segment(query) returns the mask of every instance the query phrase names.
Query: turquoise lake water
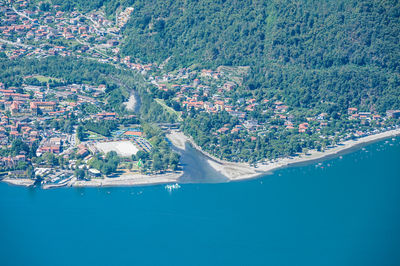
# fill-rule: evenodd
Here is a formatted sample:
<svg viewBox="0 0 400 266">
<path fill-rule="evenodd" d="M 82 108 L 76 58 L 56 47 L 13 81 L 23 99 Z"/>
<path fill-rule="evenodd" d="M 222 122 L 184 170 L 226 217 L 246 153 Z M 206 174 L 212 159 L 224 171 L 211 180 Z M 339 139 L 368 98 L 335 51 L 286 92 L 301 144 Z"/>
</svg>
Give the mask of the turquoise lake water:
<svg viewBox="0 0 400 266">
<path fill-rule="evenodd" d="M 183 184 L 181 188 L 170 193 L 161 186 L 125 188 L 58 189 L 52 190 L 30 189 L 0 183 L 0 265 L 30 265 L 34 266 L 59 265 L 278 265 L 400 265 L 400 138 L 395 140 L 382 141 L 334 159 L 299 167 L 283 169 L 262 178 L 241 182 L 214 184 Z"/>
</svg>

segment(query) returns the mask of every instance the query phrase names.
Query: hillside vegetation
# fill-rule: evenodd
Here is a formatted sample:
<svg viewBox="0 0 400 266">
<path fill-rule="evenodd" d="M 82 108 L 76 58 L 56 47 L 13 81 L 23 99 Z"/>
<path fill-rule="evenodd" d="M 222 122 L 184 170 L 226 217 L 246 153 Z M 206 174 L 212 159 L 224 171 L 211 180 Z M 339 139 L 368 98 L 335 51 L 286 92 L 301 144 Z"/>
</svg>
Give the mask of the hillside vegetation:
<svg viewBox="0 0 400 266">
<path fill-rule="evenodd" d="M 126 38 L 123 48 L 124 54 L 133 56 L 147 62 L 161 62 L 170 57 L 167 67 L 172 68 L 187 66 L 216 67 L 220 65 L 251 66 L 251 73 L 246 82 L 247 88 L 257 95 L 272 94 L 295 106 L 310 107 L 321 104 L 321 100 L 336 102 L 339 110 L 352 106 L 376 109 L 382 111 L 399 106 L 400 39 L 400 4 L 396 1 L 375 1 L 371 0 L 355 1 L 313 1 L 309 0 L 289 1 L 237 1 L 233 0 L 175 1 L 134 1 L 135 12 L 124 31 Z"/>
<path fill-rule="evenodd" d="M 92 10 L 103 10 L 110 19 L 129 6 L 134 8 L 129 20 L 121 29 L 122 36 L 118 46 L 120 59 L 126 56 L 137 63 L 155 63 L 161 66 L 149 75 L 166 76 L 185 71 L 200 73 L 201 69 L 222 70 L 223 75 L 231 77 L 237 86 L 225 94 L 215 97 L 218 85 L 211 85 L 212 96 L 199 93 L 199 100 L 190 91 L 185 94 L 183 100 L 206 101 L 215 104 L 219 97 L 223 98 L 238 111 L 245 111 L 250 100 L 255 103 L 242 118 L 230 114 L 227 110 L 218 112 L 198 110 L 181 106 L 174 97 L 175 90 L 166 91 L 143 84 L 138 87 L 142 100 L 141 118 L 150 122 L 176 122 L 176 111 L 181 111 L 181 129 L 206 151 L 223 159 L 254 163 L 262 160 L 294 155 L 312 149 L 322 150 L 342 140 L 367 132 L 382 130 L 397 123 L 393 120 L 386 120 L 386 110 L 400 109 L 400 2 L 393 0 L 296 0 L 212 0 L 193 1 L 187 0 L 101 0 L 92 1 L 72 0 L 66 1 L 52 0 L 66 10 L 80 9 L 84 12 Z M 349 117 L 348 111 L 350 107 L 358 112 L 369 114 L 368 120 Z M 276 103 L 287 105 L 289 110 L 281 112 L 274 107 Z M 187 77 L 187 84 L 194 84 L 194 76 Z M 111 78 L 96 68 L 100 72 L 99 78 Z M 50 73 L 52 77 L 65 78 Z M 91 74 L 83 71 L 83 76 Z"/>
<path fill-rule="evenodd" d="M 310 108 L 325 102 L 335 102 L 334 108 L 341 110 L 353 106 L 380 111 L 390 108 L 400 108 L 400 83 L 399 79 L 400 67 L 400 2 L 393 0 L 325 0 L 321 1 L 305 0 L 290 1 L 286 0 L 206 0 L 198 1 L 176 0 L 119 0 L 91 1 L 72 0 L 59 2 L 66 9 L 77 8 L 85 10 L 102 8 L 111 16 L 121 7 L 132 6 L 136 9 L 123 31 L 125 39 L 122 45 L 122 52 L 144 62 L 163 62 L 169 57 L 167 69 L 175 69 L 179 67 L 216 67 L 221 65 L 236 66 L 251 66 L 251 71 L 245 83 L 245 88 L 255 95 L 272 94 L 294 106 Z"/>
</svg>

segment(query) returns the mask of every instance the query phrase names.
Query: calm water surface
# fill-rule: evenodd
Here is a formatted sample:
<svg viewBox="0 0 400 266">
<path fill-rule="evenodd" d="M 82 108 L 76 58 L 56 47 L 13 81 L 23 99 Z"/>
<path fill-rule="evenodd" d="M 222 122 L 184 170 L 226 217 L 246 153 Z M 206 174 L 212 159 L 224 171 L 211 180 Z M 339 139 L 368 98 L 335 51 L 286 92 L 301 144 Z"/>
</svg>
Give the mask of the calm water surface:
<svg viewBox="0 0 400 266">
<path fill-rule="evenodd" d="M 257 265 L 400 265 L 400 139 L 375 143 L 365 148 L 338 158 L 306 166 L 284 169 L 260 179 L 233 183 L 209 184 L 184 184 L 181 189 L 169 193 L 163 186 L 124 188 L 61 189 L 51 190 L 30 189 L 0 184 L 0 265 L 39 265 Z"/>
</svg>

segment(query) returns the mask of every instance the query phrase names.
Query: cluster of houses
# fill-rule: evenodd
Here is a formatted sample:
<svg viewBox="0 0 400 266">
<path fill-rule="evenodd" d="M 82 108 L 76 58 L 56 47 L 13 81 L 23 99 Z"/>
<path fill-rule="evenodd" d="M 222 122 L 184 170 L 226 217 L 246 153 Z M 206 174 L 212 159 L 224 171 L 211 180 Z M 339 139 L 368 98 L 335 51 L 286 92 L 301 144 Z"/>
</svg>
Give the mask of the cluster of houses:
<svg viewBox="0 0 400 266">
<path fill-rule="evenodd" d="M 121 64 L 123 64 L 130 69 L 135 70 L 144 74 L 154 69 L 155 65 L 150 63 L 148 64 L 133 63 L 131 57 L 129 56 L 127 56 L 120 59 L 120 61 Z M 119 59 L 117 58 L 116 57 L 114 61 L 118 61 Z"/>
<path fill-rule="evenodd" d="M 279 129 L 294 130 L 300 133 L 315 132 L 319 132 L 329 124 L 328 113 L 321 113 L 311 117 L 307 117 L 305 122 L 299 123 L 290 112 L 290 107 L 280 100 L 268 99 L 242 98 L 234 100 L 231 96 L 231 92 L 240 86 L 238 78 L 225 75 L 219 68 L 216 71 L 208 69 L 203 69 L 199 71 L 195 71 L 185 68 L 176 72 L 150 78 L 152 83 L 161 91 L 172 92 L 174 96 L 173 99 L 179 103 L 183 109 L 188 111 L 193 110 L 201 112 L 216 113 L 224 111 L 239 119 L 239 125 L 225 125 L 212 133 L 216 135 L 221 135 L 229 133 L 233 134 L 243 132 L 247 132 L 261 134 L 267 130 L 272 128 Z M 362 125 L 369 121 L 374 120 L 378 125 L 383 123 L 386 118 L 396 118 L 400 117 L 400 110 L 388 110 L 386 117 L 380 115 L 372 112 L 360 112 L 355 108 L 348 108 L 349 120 L 360 120 Z M 268 121 L 262 123 L 253 118 L 254 112 L 268 113 Z M 279 123 L 268 123 L 272 120 Z"/>
<path fill-rule="evenodd" d="M 18 165 L 19 162 L 25 162 L 26 160 L 26 156 L 23 154 L 19 154 L 21 155 L 3 157 L 0 157 L 0 166 L 3 168 L 12 168 Z"/>
<path fill-rule="evenodd" d="M 84 15 L 76 11 L 70 12 L 62 12 L 59 5 L 52 5 L 50 11 L 43 11 L 38 8 L 29 8 L 32 3 L 25 1 L 13 1 L 11 6 L 4 0 L 0 2 L 0 37 L 9 40 L 10 48 L 5 50 L 5 44 L 0 47 L 0 50 L 6 51 L 9 58 L 13 59 L 25 56 L 42 56 L 53 55 L 70 56 L 74 54 L 78 55 L 90 52 L 91 56 L 103 57 L 96 49 L 91 49 L 89 42 L 103 48 L 115 46 L 120 38 L 119 31 L 119 27 L 125 24 L 133 10 L 132 8 L 128 8 L 117 17 L 118 26 L 113 21 L 107 20 L 102 13 L 96 12 Z M 47 44 L 52 40 L 64 40 L 66 44 L 70 40 L 77 40 L 81 45 L 77 48 L 68 47 L 61 45 L 55 45 L 34 47 L 30 45 L 33 41 Z"/>
<path fill-rule="evenodd" d="M 360 111 L 356 108 L 354 107 L 352 107 L 348 109 L 349 120 L 360 120 L 362 125 L 366 123 L 366 121 L 375 121 L 378 123 L 383 124 L 385 119 L 389 119 L 393 118 L 395 119 L 400 117 L 400 110 L 388 110 L 386 113 L 386 117 L 382 117 L 382 116 L 373 112 L 366 112 Z"/>
<path fill-rule="evenodd" d="M 32 120 L 27 117 L 9 117 L 3 113 L 0 119 L 0 143 L 1 147 L 7 149 L 11 147 L 10 145 L 13 140 L 17 139 L 21 139 L 29 145 L 31 145 L 36 142 L 39 138 L 39 133 L 32 125 Z"/>
<path fill-rule="evenodd" d="M 39 156 L 46 153 L 61 154 L 71 143 L 73 138 L 71 134 L 66 134 L 54 129 L 43 128 L 42 125 L 61 119 L 66 119 L 73 114 L 77 116 L 81 114 L 80 106 L 85 103 L 98 104 L 99 100 L 95 97 L 103 94 L 106 88 L 105 85 L 95 86 L 76 84 L 65 85 L 52 88 L 40 86 L 24 85 L 18 88 L 14 87 L 5 88 L 4 84 L 0 82 L 0 146 L 4 149 L 10 149 L 13 141 L 19 139 L 29 146 L 37 145 L 36 155 Z M 16 165 L 21 161 L 25 161 L 26 153 L 22 151 L 20 155 L 12 156 L 0 157 L 0 165 L 4 167 L 11 167 Z M 116 113 L 110 113 L 100 112 L 95 115 L 98 119 L 116 119 Z M 51 95 L 52 99 L 46 99 Z"/>
<path fill-rule="evenodd" d="M 45 153 L 48 153 L 59 154 L 61 151 L 62 142 L 61 144 L 61 138 L 57 137 L 52 137 L 48 139 L 47 139 L 41 143 L 41 144 L 37 150 L 36 153 L 37 156 L 40 156 Z"/>
<path fill-rule="evenodd" d="M 118 14 L 116 20 L 118 27 L 122 28 L 128 21 L 131 15 L 134 10 L 134 8 L 132 7 L 127 7 L 125 10 Z"/>
<path fill-rule="evenodd" d="M 65 86 L 61 86 L 53 88 L 48 88 L 45 92 L 43 87 L 39 86 L 32 86 L 26 85 L 21 88 L 10 87 L 4 90 L 4 85 L 0 82 L 0 104 L 5 111 L 9 111 L 14 116 L 32 116 L 40 114 L 45 114 L 48 116 L 57 116 L 64 115 L 73 110 L 78 106 L 84 103 L 89 103 L 98 104 L 96 97 L 101 96 L 105 90 L 105 85 L 95 86 L 79 85 L 74 84 Z M 46 100 L 46 95 L 52 94 L 56 97 L 51 100 Z M 67 101 L 65 100 L 76 97 L 76 101 Z M 16 90 L 23 91 L 22 93 Z"/>
<path fill-rule="evenodd" d="M 115 62 L 120 63 L 131 69 L 136 70 L 144 74 L 156 68 L 154 64 L 143 64 L 137 63 L 128 56 L 121 58 L 119 56 L 120 30 L 128 21 L 134 10 L 132 7 L 128 7 L 117 15 L 115 22 L 108 20 L 102 12 L 97 11 L 86 14 L 82 14 L 76 11 L 70 12 L 62 12 L 59 5 L 51 5 L 50 11 L 41 11 L 40 9 L 31 7 L 32 2 L 17 0 L 12 2 L 10 6 L 7 1 L 0 1 L 0 38 L 8 39 L 8 43 L 0 44 L 0 52 L 4 51 L 9 58 L 13 59 L 25 57 L 43 57 L 51 55 L 70 56 L 88 56 L 104 63 Z M 69 40 L 76 40 L 80 45 L 73 47 L 69 45 Z M 33 46 L 32 43 L 36 43 L 47 44 Z M 114 55 L 107 55 L 107 51 L 111 51 Z M 65 44 L 61 44 L 54 45 L 55 41 Z"/>
</svg>

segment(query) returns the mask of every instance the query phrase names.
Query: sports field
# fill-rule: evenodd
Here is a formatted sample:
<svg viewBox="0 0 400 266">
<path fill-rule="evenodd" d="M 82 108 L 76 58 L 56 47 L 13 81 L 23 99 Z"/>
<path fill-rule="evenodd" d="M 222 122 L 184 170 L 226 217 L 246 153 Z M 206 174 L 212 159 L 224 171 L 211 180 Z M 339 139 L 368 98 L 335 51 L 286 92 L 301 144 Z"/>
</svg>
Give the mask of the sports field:
<svg viewBox="0 0 400 266">
<path fill-rule="evenodd" d="M 97 149 L 105 153 L 107 153 L 111 151 L 115 151 L 118 155 L 125 157 L 127 157 L 137 153 L 139 150 L 132 142 L 128 141 L 113 141 L 111 142 L 97 142 L 95 145 Z"/>
</svg>

